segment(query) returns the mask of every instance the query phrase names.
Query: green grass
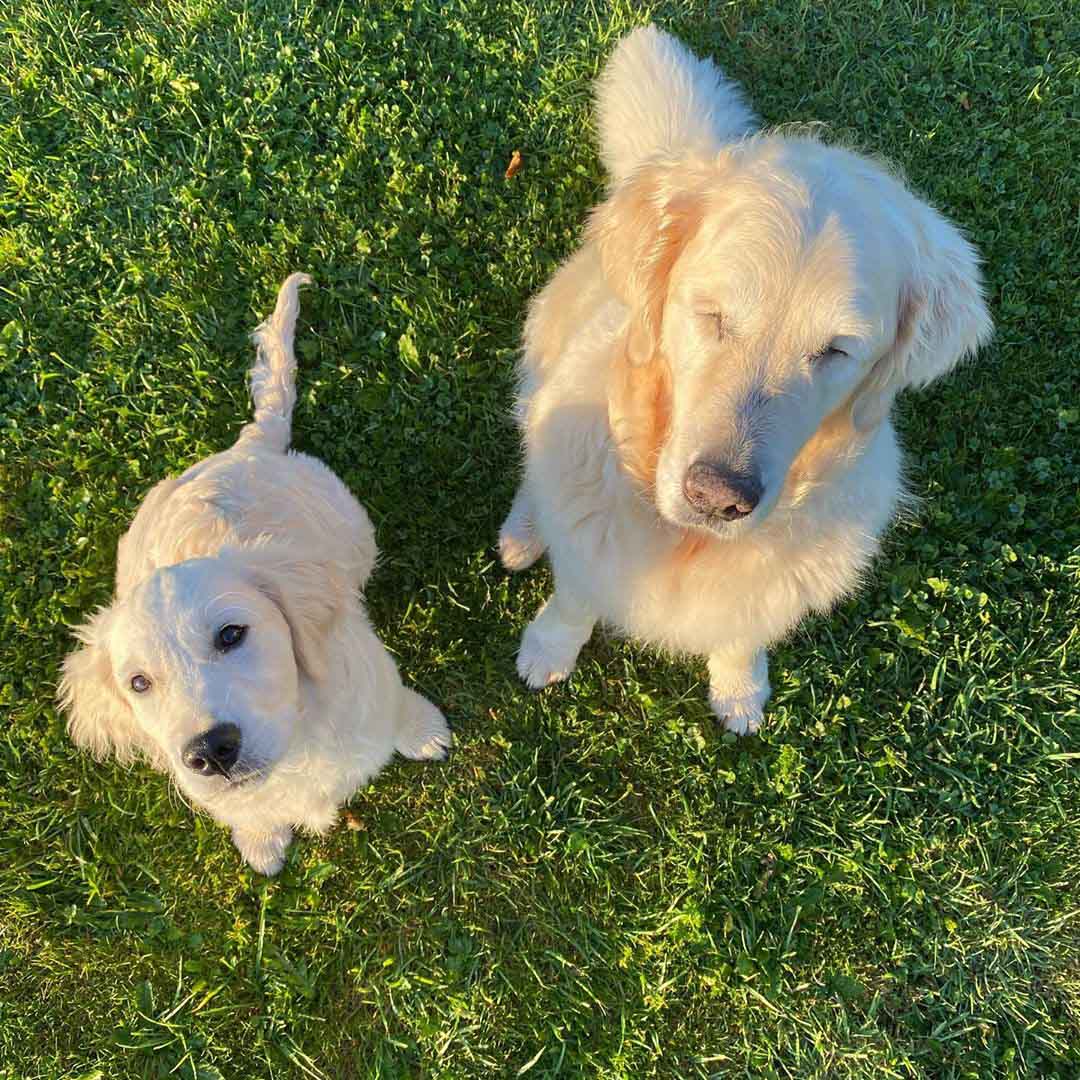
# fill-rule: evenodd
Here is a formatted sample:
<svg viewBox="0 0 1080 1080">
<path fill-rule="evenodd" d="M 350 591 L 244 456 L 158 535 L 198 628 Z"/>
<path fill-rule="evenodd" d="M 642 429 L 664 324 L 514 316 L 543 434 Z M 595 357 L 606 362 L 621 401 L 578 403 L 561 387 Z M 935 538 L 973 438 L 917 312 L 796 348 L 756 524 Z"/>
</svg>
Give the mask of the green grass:
<svg viewBox="0 0 1080 1080">
<path fill-rule="evenodd" d="M 769 722 L 756 742 L 721 735 L 705 703 L 702 669 L 599 636 L 569 685 L 534 697 L 518 687 L 512 661 L 521 628 L 550 585 L 546 569 L 511 580 L 493 560 L 493 539 L 514 487 L 518 448 L 508 415 L 523 304 L 574 246 L 603 185 L 588 118 L 590 81 L 617 36 L 648 14 L 631 3 L 250 0 L 21 0 L 0 14 L 0 572 L 3 668 L 0 679 L 0 1077 L 567 1077 L 1080 1077 L 1080 499 L 1078 252 L 1080 21 L 1069 0 L 958 6 L 902 2 L 659 4 L 655 17 L 740 78 L 767 122 L 823 118 L 844 141 L 887 156 L 974 238 L 984 254 L 998 337 L 973 365 L 900 409 L 923 520 L 895 528 L 868 589 L 775 650 Z M 297 446 L 325 458 L 370 509 L 385 556 L 369 594 L 375 622 L 409 678 L 448 711 L 459 749 L 445 768 L 399 762 L 350 804 L 361 828 L 295 844 L 282 877 L 268 884 L 242 868 L 224 830 L 191 815 L 159 774 L 95 763 L 74 751 L 51 701 L 70 626 L 110 594 L 117 538 L 151 483 L 230 443 L 246 416 L 247 333 L 271 306 L 278 281 L 302 268 L 318 279 L 304 299 Z M 524 151 L 523 172 L 503 180 L 512 149 Z"/>
</svg>

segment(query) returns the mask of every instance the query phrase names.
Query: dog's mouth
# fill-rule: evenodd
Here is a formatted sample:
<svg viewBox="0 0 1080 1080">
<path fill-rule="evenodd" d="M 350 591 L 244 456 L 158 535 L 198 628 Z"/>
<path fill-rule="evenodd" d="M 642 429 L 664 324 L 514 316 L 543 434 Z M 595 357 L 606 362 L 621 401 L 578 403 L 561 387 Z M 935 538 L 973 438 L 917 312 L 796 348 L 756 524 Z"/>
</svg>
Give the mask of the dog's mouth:
<svg viewBox="0 0 1080 1080">
<path fill-rule="evenodd" d="M 740 468 L 730 466 L 722 458 L 713 460 L 707 452 L 693 452 L 687 460 L 682 454 L 672 454 L 658 465 L 652 502 L 661 519 L 678 530 L 686 531 L 703 539 L 725 542 L 740 540 L 757 530 L 768 521 L 779 502 L 780 488 L 766 462 L 753 462 Z"/>
<path fill-rule="evenodd" d="M 719 541 L 733 541 L 744 537 L 753 532 L 765 523 L 778 504 L 776 499 L 767 495 L 754 511 L 736 519 L 725 518 L 721 513 L 707 513 L 694 508 L 681 498 L 669 509 L 658 505 L 660 516 L 669 524 L 697 535 Z"/>
<path fill-rule="evenodd" d="M 672 523 L 681 527 L 717 540 L 731 541 L 743 536 L 754 528 L 757 523 L 757 515 L 753 514 L 735 521 L 726 520 L 717 515 L 706 515 L 687 508 L 678 520 Z"/>
</svg>

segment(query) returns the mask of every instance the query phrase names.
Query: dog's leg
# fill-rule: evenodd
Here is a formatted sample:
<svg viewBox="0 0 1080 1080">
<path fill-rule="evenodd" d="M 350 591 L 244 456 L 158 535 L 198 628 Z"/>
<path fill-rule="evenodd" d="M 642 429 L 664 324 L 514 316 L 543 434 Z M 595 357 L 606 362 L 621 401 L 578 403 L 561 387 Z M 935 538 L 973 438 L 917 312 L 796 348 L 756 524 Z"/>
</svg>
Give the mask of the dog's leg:
<svg viewBox="0 0 1080 1080">
<path fill-rule="evenodd" d="M 232 837 L 234 844 L 244 859 L 257 873 L 267 876 L 275 876 L 284 866 L 286 852 L 292 840 L 293 834 L 292 829 L 286 826 L 265 831 L 232 828 Z"/>
<path fill-rule="evenodd" d="M 579 651 L 591 635 L 597 618 L 576 599 L 558 588 L 543 606 L 523 634 L 517 660 L 517 672 L 530 688 L 538 689 L 566 678 L 574 668 Z"/>
<path fill-rule="evenodd" d="M 499 539 L 499 551 L 502 564 L 508 571 L 521 571 L 533 565 L 544 553 L 546 547 L 534 531 L 532 498 L 523 479 L 514 498 L 511 509 L 500 530 Z"/>
<path fill-rule="evenodd" d="M 768 660 L 765 648 L 754 650 L 730 648 L 712 653 L 708 661 L 710 687 L 709 698 L 711 707 L 727 729 L 741 735 L 756 733 L 763 718 L 763 708 L 771 693 L 768 677 Z"/>
<path fill-rule="evenodd" d="M 402 687 L 403 696 L 395 745 L 396 750 L 404 756 L 416 760 L 445 760 L 454 739 L 440 710 L 425 698 L 406 687 Z"/>
</svg>

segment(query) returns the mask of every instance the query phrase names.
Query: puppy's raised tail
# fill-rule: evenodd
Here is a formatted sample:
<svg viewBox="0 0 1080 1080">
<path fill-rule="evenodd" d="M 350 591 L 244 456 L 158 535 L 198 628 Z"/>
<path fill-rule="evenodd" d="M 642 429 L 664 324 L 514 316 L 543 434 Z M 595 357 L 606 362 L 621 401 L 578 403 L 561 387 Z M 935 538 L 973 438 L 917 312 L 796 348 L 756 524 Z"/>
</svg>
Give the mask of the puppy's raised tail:
<svg viewBox="0 0 1080 1080">
<path fill-rule="evenodd" d="M 299 309 L 299 290 L 301 286 L 311 284 L 312 279 L 306 273 L 294 273 L 288 277 L 280 287 L 274 311 L 253 333 L 252 337 L 257 349 L 255 362 L 250 372 L 250 383 L 254 412 L 254 422 L 245 426 L 240 439 L 259 438 L 272 448 L 283 452 L 287 450 L 291 441 L 291 419 L 296 397 L 296 362 L 293 349 L 295 325 Z"/>
<path fill-rule="evenodd" d="M 647 159 L 660 155 L 715 152 L 721 145 L 754 131 L 758 125 L 738 86 L 726 78 L 711 61 L 699 59 L 672 36 L 651 25 L 633 31 L 619 42 L 597 83 L 596 106 L 601 156 L 614 183 L 622 180 Z"/>
</svg>

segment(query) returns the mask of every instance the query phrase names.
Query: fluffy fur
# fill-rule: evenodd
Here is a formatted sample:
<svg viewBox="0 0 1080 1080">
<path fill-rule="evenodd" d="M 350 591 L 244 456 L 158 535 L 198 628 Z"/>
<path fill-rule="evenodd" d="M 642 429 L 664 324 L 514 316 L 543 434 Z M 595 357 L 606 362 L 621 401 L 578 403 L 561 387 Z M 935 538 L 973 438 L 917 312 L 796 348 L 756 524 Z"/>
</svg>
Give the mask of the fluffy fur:
<svg viewBox="0 0 1080 1080">
<path fill-rule="evenodd" d="M 76 632 L 82 646 L 66 658 L 60 694 L 74 742 L 98 755 L 128 760 L 139 754 L 172 776 L 185 795 L 229 828 L 240 854 L 261 874 L 280 870 L 295 826 L 321 832 L 333 825 L 339 804 L 379 772 L 396 750 L 416 760 L 444 758 L 452 740 L 445 721 L 435 706 L 402 685 L 396 666 L 370 627 L 359 593 L 376 561 L 376 545 L 369 517 L 340 480 L 321 461 L 288 450 L 295 393 L 294 331 L 300 286 L 311 279 L 295 273 L 282 285 L 274 313 L 254 334 L 258 354 L 250 378 L 255 415 L 232 448 L 158 484 L 146 497 L 119 546 L 115 598 Z M 223 723 L 235 724 L 240 734 L 239 758 L 227 774 L 201 775 L 184 763 L 184 749 L 203 732 Z M 218 635 L 223 626 L 247 627 L 241 644 L 223 651 Z M 149 680 L 149 689 L 137 693 L 131 682 L 137 674 Z"/>
<path fill-rule="evenodd" d="M 958 231 L 879 164 L 801 132 L 758 132 L 736 86 L 652 26 L 623 39 L 598 82 L 598 130 L 612 187 L 590 221 L 584 244 L 532 303 L 525 329 L 519 409 L 526 459 L 525 477 L 499 539 L 505 566 L 521 570 L 548 550 L 557 587 L 523 636 L 517 662 L 521 677 L 533 688 L 567 677 L 598 619 L 658 647 L 708 657 L 711 704 L 732 731 L 756 731 L 770 691 L 765 650 L 810 611 L 824 611 L 858 584 L 901 497 L 901 456 L 888 412 L 897 393 L 940 377 L 990 336 L 976 254 Z M 760 497 L 748 515 L 732 520 L 692 499 L 688 469 L 701 464 L 751 483 Z"/>
</svg>

